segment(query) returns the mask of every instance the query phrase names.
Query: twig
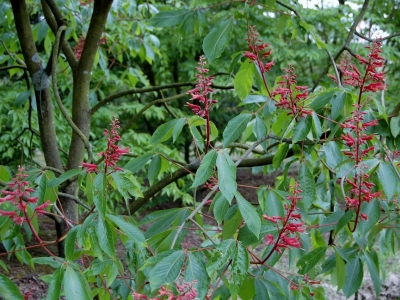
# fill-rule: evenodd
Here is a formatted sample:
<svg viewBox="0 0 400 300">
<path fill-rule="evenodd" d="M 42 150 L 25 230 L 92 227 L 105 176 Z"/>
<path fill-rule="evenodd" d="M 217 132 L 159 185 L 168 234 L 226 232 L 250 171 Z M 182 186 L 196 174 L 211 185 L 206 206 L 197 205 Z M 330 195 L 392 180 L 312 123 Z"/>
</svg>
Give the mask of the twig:
<svg viewBox="0 0 400 300">
<path fill-rule="evenodd" d="M 336 78 L 337 79 L 338 87 L 341 88 L 342 86 L 339 74 L 337 67 L 337 66 L 333 57 L 332 56 L 332 55 L 328 49 L 326 49 L 326 53 L 327 52 L 332 64 L 332 66 L 333 66 Z"/>
<path fill-rule="evenodd" d="M 381 41 L 387 40 L 395 37 L 400 36 L 400 33 L 396 33 L 385 37 L 383 38 L 372 39 L 367 37 L 356 31 L 355 30 L 354 34 L 361 38 L 370 42 Z"/>
<path fill-rule="evenodd" d="M 76 203 L 82 206 L 87 210 L 89 211 L 92 209 L 89 207 L 78 198 L 72 195 L 66 193 L 58 192 L 58 196 L 59 195 L 63 197 L 68 198 L 72 200 Z"/>
</svg>

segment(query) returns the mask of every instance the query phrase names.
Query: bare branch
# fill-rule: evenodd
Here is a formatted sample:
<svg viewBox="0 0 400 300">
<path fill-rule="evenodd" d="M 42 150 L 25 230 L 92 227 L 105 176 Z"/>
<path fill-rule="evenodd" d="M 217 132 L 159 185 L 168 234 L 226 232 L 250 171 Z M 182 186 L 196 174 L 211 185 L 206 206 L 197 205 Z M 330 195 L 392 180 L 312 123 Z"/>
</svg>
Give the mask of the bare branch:
<svg viewBox="0 0 400 300">
<path fill-rule="evenodd" d="M 400 33 L 396 33 L 385 37 L 383 38 L 371 39 L 367 37 L 356 31 L 355 30 L 354 34 L 361 38 L 370 42 L 381 41 L 387 40 L 395 37 L 400 36 Z"/>
</svg>

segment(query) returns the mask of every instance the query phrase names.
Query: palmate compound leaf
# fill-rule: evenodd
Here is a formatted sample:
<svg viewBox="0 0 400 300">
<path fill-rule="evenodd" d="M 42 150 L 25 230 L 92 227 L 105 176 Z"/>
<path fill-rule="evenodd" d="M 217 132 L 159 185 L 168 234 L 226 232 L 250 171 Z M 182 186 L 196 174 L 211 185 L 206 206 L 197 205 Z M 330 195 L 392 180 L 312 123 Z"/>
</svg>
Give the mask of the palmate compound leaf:
<svg viewBox="0 0 400 300">
<path fill-rule="evenodd" d="M 148 277 L 151 278 L 150 286 L 152 291 L 159 289 L 161 285 L 166 284 L 171 284 L 175 280 L 176 280 L 179 275 L 182 268 L 185 256 L 186 255 L 184 251 L 180 250 L 172 253 L 157 264 L 150 272 Z"/>
<path fill-rule="evenodd" d="M 217 154 L 216 150 L 212 150 L 205 155 L 196 173 L 196 175 L 193 183 L 191 187 L 196 187 L 203 184 L 204 183 L 208 180 L 213 170 L 214 165 L 215 165 L 218 154 Z"/>
<path fill-rule="evenodd" d="M 231 33 L 233 29 L 233 23 L 234 21 L 233 17 L 228 19 L 221 22 L 208 33 L 203 42 L 203 51 L 210 64 L 214 59 L 219 57 L 225 48 L 229 41 Z"/>
</svg>

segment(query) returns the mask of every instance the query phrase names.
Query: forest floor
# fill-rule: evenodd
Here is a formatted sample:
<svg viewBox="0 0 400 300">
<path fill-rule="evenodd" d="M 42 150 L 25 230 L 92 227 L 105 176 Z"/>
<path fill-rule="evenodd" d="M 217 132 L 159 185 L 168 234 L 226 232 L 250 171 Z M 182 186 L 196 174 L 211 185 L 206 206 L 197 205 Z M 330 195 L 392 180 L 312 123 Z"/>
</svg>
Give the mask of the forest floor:
<svg viewBox="0 0 400 300">
<path fill-rule="evenodd" d="M 45 298 L 48 286 L 41 278 L 42 276 L 53 273 L 53 269 L 49 266 L 35 265 L 34 269 L 29 266 L 21 264 L 13 254 L 8 256 L 4 254 L 4 248 L 0 245 L 0 259 L 4 261 L 8 267 L 9 273 L 0 268 L 0 273 L 5 275 L 14 282 L 25 296 L 27 300 L 37 300 Z M 382 270 L 385 274 L 385 281 L 381 289 L 381 294 L 376 298 L 373 286 L 370 278 L 368 272 L 365 273 L 363 284 L 358 294 L 358 299 L 367 300 L 384 299 L 396 300 L 400 299 L 400 257 L 390 257 L 381 262 Z M 252 174 L 250 170 L 241 170 L 238 171 L 237 177 L 240 193 L 247 199 L 252 202 L 257 202 L 256 187 L 260 185 L 274 185 L 274 176 L 270 175 Z M 46 217 L 42 217 L 40 230 L 42 239 L 48 241 L 55 239 L 55 231 L 53 221 Z M 341 292 L 336 292 L 335 288 L 329 284 L 329 277 L 323 277 L 323 281 L 322 285 L 325 289 L 327 299 L 347 299 Z M 188 248 L 199 245 L 200 240 L 196 234 L 189 233 L 184 242 Z M 28 243 L 27 246 L 34 246 L 28 250 L 32 257 L 47 256 L 47 253 L 40 247 Z M 121 243 L 116 245 L 118 255 L 124 262 L 125 258 L 125 250 Z M 273 267 L 283 271 L 287 271 L 288 261 L 284 261 Z M 56 245 L 49 245 L 48 247 L 53 253 L 57 253 L 57 249 Z M 172 204 L 168 204 L 168 208 L 172 206 L 179 206 L 178 202 Z M 163 207 L 156 207 L 153 209 L 159 209 Z M 145 216 L 142 213 L 141 217 Z M 247 186 L 251 184 L 252 187 Z"/>
</svg>

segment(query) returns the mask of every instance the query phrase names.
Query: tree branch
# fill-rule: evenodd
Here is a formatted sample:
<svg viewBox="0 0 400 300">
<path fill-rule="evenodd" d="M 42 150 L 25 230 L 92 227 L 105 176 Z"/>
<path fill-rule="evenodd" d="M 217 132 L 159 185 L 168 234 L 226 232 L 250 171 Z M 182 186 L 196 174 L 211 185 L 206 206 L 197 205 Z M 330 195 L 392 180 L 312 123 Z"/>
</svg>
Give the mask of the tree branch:
<svg viewBox="0 0 400 300">
<path fill-rule="evenodd" d="M 8 66 L 0 67 L 0 71 L 6 71 L 4 70 L 19 68 L 25 70 L 27 69 L 27 67 L 23 65 L 11 65 L 13 66 Z"/>
<path fill-rule="evenodd" d="M 361 38 L 370 42 L 381 41 L 387 40 L 395 37 L 400 36 L 400 33 L 396 33 L 385 37 L 383 38 L 371 39 L 367 37 L 356 31 L 355 30 L 354 34 Z"/>
<path fill-rule="evenodd" d="M 56 35 L 59 26 L 61 26 L 61 20 L 64 20 L 57 6 L 53 0 L 41 0 L 43 11 L 44 16 L 48 24 L 54 35 Z M 78 60 L 75 56 L 74 52 L 66 39 L 62 39 L 61 48 L 72 70 L 78 65 Z M 65 25 L 67 24 L 62 24 Z"/>
<path fill-rule="evenodd" d="M 341 48 L 336 54 L 334 57 L 333 61 L 335 62 L 340 56 L 343 52 L 345 50 L 349 51 L 349 53 L 353 55 L 353 54 L 349 48 L 350 41 L 352 40 L 355 32 L 358 25 L 362 19 L 368 7 L 369 1 L 370 0 L 365 0 L 359 14 L 358 15 L 352 25 L 349 32 L 345 43 Z M 331 63 L 331 59 L 329 63 L 315 83 L 312 89 L 311 90 L 312 93 L 318 85 L 322 79 L 328 72 L 332 62 Z"/>
<path fill-rule="evenodd" d="M 56 67 L 57 63 L 58 51 L 60 43 L 61 36 L 63 31 L 64 31 L 68 28 L 64 25 L 60 27 L 57 31 L 55 41 L 52 52 L 51 63 L 52 69 L 51 67 L 51 72 L 53 87 L 54 94 L 58 105 L 64 117 L 72 129 L 81 139 L 85 145 L 89 155 L 89 161 L 92 162 L 93 160 L 92 148 L 88 140 L 84 134 L 80 130 L 72 120 L 63 104 L 58 92 L 57 81 Z"/>
<path fill-rule="evenodd" d="M 180 83 L 176 83 L 168 84 L 161 86 L 154 86 L 142 88 L 135 88 L 124 91 L 118 92 L 110 95 L 105 98 L 97 103 L 91 110 L 92 115 L 102 107 L 106 104 L 118 98 L 129 95 L 134 94 L 138 94 L 157 91 L 164 89 L 174 88 L 188 86 L 194 86 L 198 83 L 194 82 L 182 82 Z M 214 85 L 213 83 L 212 87 L 218 89 L 233 89 L 233 86 L 228 86 Z M 219 75 L 226 75 L 224 74 L 216 74 Z"/>
</svg>

